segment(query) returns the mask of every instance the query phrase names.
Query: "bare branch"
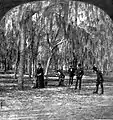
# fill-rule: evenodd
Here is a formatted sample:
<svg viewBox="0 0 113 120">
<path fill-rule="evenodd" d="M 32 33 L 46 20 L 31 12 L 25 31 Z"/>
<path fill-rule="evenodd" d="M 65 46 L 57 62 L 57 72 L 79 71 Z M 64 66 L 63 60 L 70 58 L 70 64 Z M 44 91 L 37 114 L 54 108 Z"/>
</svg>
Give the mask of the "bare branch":
<svg viewBox="0 0 113 120">
<path fill-rule="evenodd" d="M 55 41 L 59 33 L 60 29 L 60 27 L 57 31 L 57 32 L 55 36 Z"/>
<path fill-rule="evenodd" d="M 55 45 L 52 49 L 52 51 L 59 45 L 66 41 L 67 40 L 62 39 L 64 40 L 62 40 Z"/>
<path fill-rule="evenodd" d="M 49 33 L 47 33 L 47 41 L 51 50 L 52 50 L 51 47 L 52 49 L 52 44 L 50 42 L 49 37 Z"/>
</svg>

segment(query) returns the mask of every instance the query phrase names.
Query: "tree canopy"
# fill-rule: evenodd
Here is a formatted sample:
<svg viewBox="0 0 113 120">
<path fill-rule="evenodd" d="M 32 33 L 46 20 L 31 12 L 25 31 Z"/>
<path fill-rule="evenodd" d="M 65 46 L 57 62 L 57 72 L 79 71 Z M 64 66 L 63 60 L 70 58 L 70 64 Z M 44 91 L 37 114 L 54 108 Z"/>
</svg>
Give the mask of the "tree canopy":
<svg viewBox="0 0 113 120">
<path fill-rule="evenodd" d="M 0 30 L 0 40 L 1 42 L 0 47 L 0 51 L 1 65 L 5 65 L 5 69 L 13 69 L 13 66 L 17 66 L 15 67 L 18 68 L 21 61 L 21 54 L 24 50 L 24 66 L 23 71 L 29 73 L 34 73 L 37 62 L 41 62 L 45 70 L 46 75 L 49 69 L 55 70 L 59 68 L 64 68 L 62 69 L 67 70 L 70 64 L 74 64 L 73 61 L 76 60 L 82 63 L 86 69 L 90 69 L 93 64 L 96 64 L 101 70 L 106 71 L 112 70 L 113 66 L 112 62 L 113 56 L 113 51 L 112 53 L 113 45 L 113 23 L 109 16 L 103 11 L 99 8 L 95 6 L 89 4 L 76 1 L 63 2 L 63 1 L 50 0 L 48 1 L 41 1 L 23 4 L 14 8 L 7 13 L 1 21 Z"/>
</svg>

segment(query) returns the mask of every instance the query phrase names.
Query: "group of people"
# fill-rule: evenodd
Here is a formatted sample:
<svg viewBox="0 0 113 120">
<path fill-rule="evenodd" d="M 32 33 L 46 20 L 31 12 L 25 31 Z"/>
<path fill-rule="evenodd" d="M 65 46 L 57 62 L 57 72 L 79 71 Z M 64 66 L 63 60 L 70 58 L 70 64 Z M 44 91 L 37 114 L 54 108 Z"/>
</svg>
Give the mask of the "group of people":
<svg viewBox="0 0 113 120">
<path fill-rule="evenodd" d="M 73 79 L 76 74 L 76 80 L 75 89 L 77 89 L 79 83 L 79 90 L 81 90 L 81 84 L 82 78 L 84 74 L 84 72 L 82 67 L 80 63 L 79 63 L 77 68 L 76 71 L 72 65 L 71 65 L 68 71 L 69 77 L 69 86 L 73 84 Z M 59 86 L 64 86 L 64 80 L 65 76 L 62 71 L 63 70 L 58 70 L 57 73 L 58 71 L 59 79 Z"/>
<path fill-rule="evenodd" d="M 77 65 L 77 69 L 73 69 L 75 68 L 71 65 L 68 71 L 69 77 L 69 86 L 73 84 L 73 79 L 75 75 L 76 75 L 76 76 L 75 91 L 77 88 L 77 86 L 80 91 L 81 89 L 82 78 L 84 74 L 84 71 L 82 65 L 80 63 Z M 40 63 L 38 63 L 38 67 L 37 67 L 35 76 L 36 80 L 35 85 L 33 88 L 43 88 L 45 87 L 44 78 L 44 74 L 43 69 Z M 103 94 L 104 93 L 103 82 L 104 81 L 102 73 L 95 65 L 94 67 L 93 65 L 92 70 L 96 72 L 97 76 L 96 83 L 96 90 L 92 93 L 97 94 L 98 94 L 99 84 L 101 87 L 101 93 L 99 94 Z M 64 83 L 65 76 L 62 70 L 60 68 L 58 71 L 57 69 L 57 74 L 59 78 L 59 82 L 58 86 L 65 86 Z"/>
<path fill-rule="evenodd" d="M 75 89 L 77 89 L 79 83 L 79 90 L 81 90 L 81 81 L 84 74 L 83 68 L 79 62 L 77 69 L 76 71 L 71 65 L 68 71 L 69 73 L 69 85 L 72 85 L 73 83 L 73 78 L 76 74 L 76 80 Z"/>
<path fill-rule="evenodd" d="M 96 83 L 96 90 L 92 93 L 97 94 L 98 94 L 99 84 L 101 87 L 101 93 L 99 94 L 103 94 L 104 92 L 103 83 L 104 81 L 102 73 L 96 66 L 93 66 L 92 68 L 95 73 L 96 71 L 97 76 Z M 82 64 L 78 64 L 78 67 L 76 71 L 76 78 L 75 91 L 77 89 L 78 83 L 79 81 L 79 90 L 81 90 L 81 84 L 82 78 L 84 74 L 84 71 L 81 65 Z M 74 75 L 75 72 L 73 67 L 72 69 L 72 65 L 69 69 L 69 78 L 70 76 L 69 81 L 69 86 L 71 84 L 72 86 L 73 82 L 73 78 L 75 74 Z"/>
</svg>

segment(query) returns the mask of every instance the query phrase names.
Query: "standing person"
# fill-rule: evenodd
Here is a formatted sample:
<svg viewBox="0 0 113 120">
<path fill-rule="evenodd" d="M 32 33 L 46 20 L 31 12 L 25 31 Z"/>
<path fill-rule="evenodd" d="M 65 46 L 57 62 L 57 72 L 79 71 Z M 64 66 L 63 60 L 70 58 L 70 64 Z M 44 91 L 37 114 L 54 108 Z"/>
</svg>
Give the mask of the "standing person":
<svg viewBox="0 0 113 120">
<path fill-rule="evenodd" d="M 84 74 L 83 68 L 82 68 L 80 63 L 79 62 L 78 67 L 76 73 L 76 78 L 75 91 L 77 89 L 78 83 L 79 81 L 79 90 L 81 90 L 81 84 L 82 78 Z"/>
<path fill-rule="evenodd" d="M 75 74 L 74 75 L 75 71 L 74 68 L 71 66 L 73 65 L 71 65 L 68 71 L 69 75 L 69 85 L 72 85 L 73 83 L 73 78 Z"/>
<path fill-rule="evenodd" d="M 44 74 L 43 69 L 40 62 L 39 64 L 38 62 L 38 67 L 37 67 L 35 75 L 36 79 L 36 84 L 35 88 L 44 88 Z"/>
<path fill-rule="evenodd" d="M 96 66 L 93 66 L 93 70 L 95 71 L 97 75 L 96 84 L 96 91 L 92 92 L 95 94 L 98 94 L 98 92 L 99 84 L 101 87 L 101 93 L 100 94 L 103 94 L 104 92 L 103 84 L 104 78 L 103 80 L 102 72 L 99 70 L 98 70 Z"/>
<path fill-rule="evenodd" d="M 59 78 L 59 85 L 57 86 L 64 86 L 64 80 L 65 76 L 62 70 L 57 70 L 57 71 Z"/>
</svg>

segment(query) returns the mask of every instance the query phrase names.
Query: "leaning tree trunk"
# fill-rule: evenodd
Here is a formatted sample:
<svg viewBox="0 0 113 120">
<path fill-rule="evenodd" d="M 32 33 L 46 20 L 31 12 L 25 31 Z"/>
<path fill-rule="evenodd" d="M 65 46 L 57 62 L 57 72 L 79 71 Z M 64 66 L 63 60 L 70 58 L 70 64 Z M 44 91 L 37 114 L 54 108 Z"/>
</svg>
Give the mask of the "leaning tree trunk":
<svg viewBox="0 0 113 120">
<path fill-rule="evenodd" d="M 47 75 L 50 63 L 51 59 L 52 59 L 52 55 L 50 55 L 50 57 L 48 59 L 45 71 L 45 75 Z"/>
<path fill-rule="evenodd" d="M 45 71 L 45 75 L 47 75 L 50 63 L 51 60 L 53 55 L 54 55 L 55 51 L 55 49 L 56 47 L 66 41 L 64 40 L 63 40 L 59 42 L 52 48 L 51 53 L 51 54 L 48 59 Z"/>
<path fill-rule="evenodd" d="M 52 57 L 52 53 L 48 59 L 45 71 L 45 74 L 44 74 L 46 78 L 45 84 L 47 87 L 48 79 L 47 75 L 48 73 L 49 67 Z"/>
<path fill-rule="evenodd" d="M 56 47 L 66 41 L 64 40 L 63 40 L 59 42 L 52 48 L 51 53 L 48 59 L 45 71 L 45 74 L 44 74 L 46 77 L 46 86 L 47 84 L 47 76 L 49 68 L 50 63 L 53 55 L 54 55 L 55 51 L 54 51 Z"/>
<path fill-rule="evenodd" d="M 20 44 L 20 58 L 19 71 L 18 85 L 18 89 L 23 89 L 23 75 L 24 69 L 25 55 L 25 22 L 22 22 L 21 26 L 20 37 L 21 37 Z"/>
</svg>

